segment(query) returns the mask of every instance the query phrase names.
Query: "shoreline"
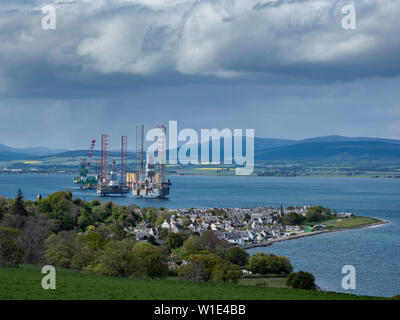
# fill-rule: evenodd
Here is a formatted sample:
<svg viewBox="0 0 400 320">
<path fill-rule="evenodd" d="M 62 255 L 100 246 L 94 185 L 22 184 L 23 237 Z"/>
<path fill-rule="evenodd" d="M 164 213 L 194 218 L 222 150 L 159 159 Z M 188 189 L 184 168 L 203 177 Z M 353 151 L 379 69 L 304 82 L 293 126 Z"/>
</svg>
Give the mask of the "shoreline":
<svg viewBox="0 0 400 320">
<path fill-rule="evenodd" d="M 188 173 L 178 174 L 175 173 L 171 174 L 167 174 L 167 176 L 175 177 L 176 176 L 184 176 L 189 177 L 193 176 L 200 177 L 248 177 L 271 178 L 328 178 L 326 179 L 335 178 L 363 179 L 400 179 L 399 177 L 390 176 L 386 176 L 356 175 L 349 176 L 345 175 L 307 175 L 285 176 L 266 176 L 254 174 L 247 176 L 239 176 L 234 174 L 230 175 L 208 174 L 198 174 Z M 0 175 L 63 175 L 74 176 L 79 175 L 79 172 L 75 172 L 76 170 L 72 171 L 62 172 L 55 171 L 57 172 L 18 172 L 4 171 L 0 171 Z"/>
<path fill-rule="evenodd" d="M 259 247 L 265 247 L 270 246 L 275 243 L 280 242 L 294 240 L 299 238 L 313 236 L 326 233 L 338 232 L 352 230 L 368 228 L 372 227 L 385 225 L 391 223 L 388 221 L 379 220 L 381 221 L 373 223 L 367 225 L 351 227 L 349 228 L 345 228 L 329 230 L 314 231 L 306 233 L 303 233 L 285 237 L 269 240 L 258 243 L 243 245 L 237 246 L 240 248 L 244 250 L 246 250 Z"/>
</svg>

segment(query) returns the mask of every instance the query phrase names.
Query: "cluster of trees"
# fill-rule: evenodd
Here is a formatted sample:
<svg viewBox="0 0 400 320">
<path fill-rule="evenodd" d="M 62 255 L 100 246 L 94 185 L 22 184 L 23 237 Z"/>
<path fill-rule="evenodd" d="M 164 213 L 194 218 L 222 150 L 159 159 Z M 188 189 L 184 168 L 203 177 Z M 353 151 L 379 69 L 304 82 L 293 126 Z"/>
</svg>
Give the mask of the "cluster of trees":
<svg viewBox="0 0 400 320">
<path fill-rule="evenodd" d="M 163 247 L 155 246 L 147 242 L 136 242 L 134 237 L 126 237 L 113 239 L 107 236 L 101 229 L 97 230 L 93 228 L 85 234 L 79 234 L 69 231 L 63 231 L 57 234 L 52 234 L 46 241 L 47 250 L 45 254 L 46 259 L 49 264 L 62 267 L 75 269 L 90 273 L 100 274 L 109 276 L 155 278 L 164 277 L 168 275 L 168 255 L 167 250 Z"/>
<path fill-rule="evenodd" d="M 0 266 L 12 267 L 17 266 L 21 263 L 38 264 L 44 264 L 45 240 L 52 231 L 54 227 L 47 217 L 42 215 L 33 207 L 33 203 L 29 201 L 25 202 L 21 190 L 19 190 L 16 199 L 8 199 L 0 198 Z"/>
<path fill-rule="evenodd" d="M 101 203 L 96 200 L 88 202 L 72 198 L 71 192 L 57 192 L 44 199 L 34 201 L 24 200 L 22 191 L 18 190 L 17 197 L 13 199 L 6 199 L 0 196 L 0 266 L 16 266 L 21 263 L 41 265 L 46 263 L 46 251 L 48 247 L 45 240 L 50 236 L 69 231 L 75 234 L 85 232 L 89 228 L 95 226 L 106 236 L 121 239 L 127 235 L 123 227 L 134 225 L 145 218 L 140 212 L 137 206 L 117 206 L 111 202 Z M 19 253 L 11 256 L 12 252 Z M 145 210 L 145 214 L 149 213 Z"/>
<path fill-rule="evenodd" d="M 163 221 L 171 219 L 171 213 L 150 207 L 141 209 L 136 206 L 119 206 L 111 202 L 101 203 L 96 200 L 88 202 L 72 198 L 71 192 L 57 192 L 44 199 L 36 201 L 25 201 L 20 189 L 15 199 L 5 199 L 0 197 L 0 266 L 13 267 L 23 263 L 40 265 L 49 264 L 58 267 L 71 268 L 85 272 L 111 276 L 151 278 L 159 278 L 176 274 L 181 280 L 198 281 L 237 282 L 242 275 L 242 267 L 258 274 L 290 274 L 293 268 L 288 258 L 271 254 L 257 253 L 250 257 L 247 252 L 237 247 L 232 247 L 228 241 L 218 238 L 213 231 L 206 231 L 201 234 L 182 232 L 176 234 L 164 229 L 159 229 L 159 241 L 152 237 L 146 242 L 137 242 L 134 235 L 125 231 L 127 226 L 134 226 L 143 220 L 154 227 L 161 225 Z M 309 288 L 314 280 L 300 273 L 288 277 L 288 286 Z"/>
<path fill-rule="evenodd" d="M 129 225 L 134 225 L 143 220 L 144 217 L 137 206 L 133 205 L 127 206 L 119 206 L 111 202 L 100 203 L 97 199 L 90 202 L 84 201 L 78 198 L 73 200 L 71 192 L 66 192 L 60 191 L 50 195 L 45 199 L 34 202 L 33 205 L 40 213 L 48 217 L 51 222 L 55 225 L 55 232 L 74 230 L 85 231 L 88 226 L 100 224 L 113 224 L 118 225 L 122 228 Z M 149 212 L 145 211 L 143 215 L 156 215 L 157 211 L 153 208 L 155 212 Z"/>
<path fill-rule="evenodd" d="M 330 209 L 320 206 L 312 206 L 314 207 L 309 207 L 307 210 L 306 217 L 306 221 L 312 223 L 316 222 L 320 222 L 332 219 L 334 216 L 334 214 L 332 214 Z"/>
<path fill-rule="evenodd" d="M 293 270 L 290 260 L 286 257 L 282 256 L 277 256 L 273 254 L 268 254 L 259 252 L 261 253 L 256 253 L 250 258 L 246 268 L 253 273 L 262 274 L 286 275 L 291 273 Z"/>
<path fill-rule="evenodd" d="M 284 225 L 303 225 L 307 223 L 316 223 L 332 219 L 335 217 L 335 214 L 332 214 L 329 208 L 327 208 L 320 206 L 313 206 L 308 208 L 305 215 L 295 212 L 291 212 L 285 215 L 281 218 Z"/>
<path fill-rule="evenodd" d="M 234 251 L 237 249 L 248 255 L 246 252 L 238 248 L 231 248 L 230 243 L 217 237 L 213 231 L 204 231 L 201 235 L 195 234 L 188 236 L 181 233 L 175 234 L 170 233 L 167 238 L 167 248 L 171 251 L 174 261 L 179 265 L 176 272 L 180 279 L 191 281 L 201 281 L 236 282 L 242 275 L 241 266 L 234 257 Z"/>
<path fill-rule="evenodd" d="M 302 225 L 305 223 L 306 219 L 306 217 L 301 214 L 294 212 L 290 212 L 282 217 L 282 223 L 285 225 L 292 225 L 290 226 L 298 225 Z"/>
</svg>

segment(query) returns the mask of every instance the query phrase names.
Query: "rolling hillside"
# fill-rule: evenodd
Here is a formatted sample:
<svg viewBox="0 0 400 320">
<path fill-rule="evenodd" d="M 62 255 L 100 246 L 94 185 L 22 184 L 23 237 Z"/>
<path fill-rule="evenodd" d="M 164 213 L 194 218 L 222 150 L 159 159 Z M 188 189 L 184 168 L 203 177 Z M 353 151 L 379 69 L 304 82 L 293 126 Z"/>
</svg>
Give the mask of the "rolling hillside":
<svg viewBox="0 0 400 320">
<path fill-rule="evenodd" d="M 400 162 L 400 140 L 376 138 L 331 136 L 306 139 L 297 141 L 295 140 L 262 138 L 256 137 L 254 142 L 255 146 L 255 160 L 300 161 L 373 161 Z M 88 150 L 74 150 L 57 153 L 53 150 L 44 148 L 35 148 L 17 149 L 0 144 L 0 161 L 8 162 L 18 160 L 38 160 L 77 159 L 88 156 Z M 118 159 L 120 155 L 119 151 L 111 151 L 110 156 Z M 128 159 L 135 159 L 135 152 L 128 152 Z M 100 157 L 100 151 L 94 150 L 94 157 Z M 223 157 L 223 141 L 221 141 L 221 160 Z M 199 157 L 201 154 L 199 144 Z M 51 154 L 40 154 L 46 152 Z M 210 154 L 212 153 L 210 144 Z"/>
<path fill-rule="evenodd" d="M 44 147 L 38 147 L 20 148 L 16 148 L 5 145 L 0 143 L 0 155 L 4 153 L 4 152 L 8 152 L 16 154 L 26 154 L 32 156 L 46 156 L 55 154 L 66 151 L 66 149 L 52 149 Z"/>
<path fill-rule="evenodd" d="M 367 160 L 376 161 L 396 161 L 400 162 L 400 144 L 394 144 L 376 141 L 345 141 L 341 142 L 317 142 L 301 143 L 289 146 L 260 150 L 256 151 L 255 160 L 283 160 L 306 161 L 346 160 L 359 161 Z"/>
</svg>

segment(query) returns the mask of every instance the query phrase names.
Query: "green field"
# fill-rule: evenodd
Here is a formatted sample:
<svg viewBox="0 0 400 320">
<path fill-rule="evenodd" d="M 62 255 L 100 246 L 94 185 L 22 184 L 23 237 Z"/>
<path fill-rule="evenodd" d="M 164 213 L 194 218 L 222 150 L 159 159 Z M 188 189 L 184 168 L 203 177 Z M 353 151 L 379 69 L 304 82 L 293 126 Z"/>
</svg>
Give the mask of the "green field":
<svg viewBox="0 0 400 320">
<path fill-rule="evenodd" d="M 281 277 L 262 277 L 258 278 L 256 277 L 254 278 L 242 278 L 239 280 L 239 284 L 244 285 L 261 286 L 275 288 L 287 288 L 286 282 L 287 278 Z"/>
<path fill-rule="evenodd" d="M 366 217 L 355 216 L 353 217 L 347 218 L 343 218 L 326 221 L 323 223 L 327 225 L 327 229 L 331 230 L 338 229 L 345 229 L 350 228 L 361 227 L 370 225 L 381 222 L 383 221 L 374 218 Z"/>
<path fill-rule="evenodd" d="M 0 300 L 49 299 L 54 300 L 59 299 L 94 300 L 111 300 L 120 299 L 133 300 L 137 299 L 146 300 L 195 300 L 199 299 L 208 300 L 262 300 L 283 299 L 287 300 L 302 299 L 322 300 L 377 299 L 373 297 L 362 297 L 351 295 L 282 288 L 259 287 L 251 285 L 212 283 L 198 283 L 184 282 L 177 280 L 161 280 L 118 278 L 84 274 L 71 270 L 57 268 L 56 285 L 56 290 L 44 290 L 41 286 L 41 280 L 43 276 L 38 268 L 31 266 L 22 266 L 18 268 L 0 268 Z"/>
</svg>

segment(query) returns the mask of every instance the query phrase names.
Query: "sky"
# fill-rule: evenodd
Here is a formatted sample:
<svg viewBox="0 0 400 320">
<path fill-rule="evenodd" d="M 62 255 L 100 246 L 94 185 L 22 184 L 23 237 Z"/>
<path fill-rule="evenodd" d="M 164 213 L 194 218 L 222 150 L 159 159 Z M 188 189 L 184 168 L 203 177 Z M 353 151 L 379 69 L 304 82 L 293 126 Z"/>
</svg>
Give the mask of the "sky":
<svg viewBox="0 0 400 320">
<path fill-rule="evenodd" d="M 121 135 L 128 135 L 128 147 L 134 149 L 136 124 L 144 124 L 147 129 L 176 120 L 179 128 L 254 129 L 257 137 L 300 139 L 318 136 L 334 135 L 400 138 L 400 1 L 395 0 L 96 0 L 2 0 L 0 6 L 0 142 L 14 147 L 42 146 L 67 149 L 88 148 L 92 139 L 99 139 L 102 133 L 111 135 L 112 149 L 117 149 Z M 352 4 L 356 11 L 356 29 L 346 31 L 342 26 L 342 6 Z M 47 14 L 40 11 L 45 4 L 54 6 L 56 14 L 56 29 L 48 30 L 42 29 L 42 20 Z"/>
</svg>

